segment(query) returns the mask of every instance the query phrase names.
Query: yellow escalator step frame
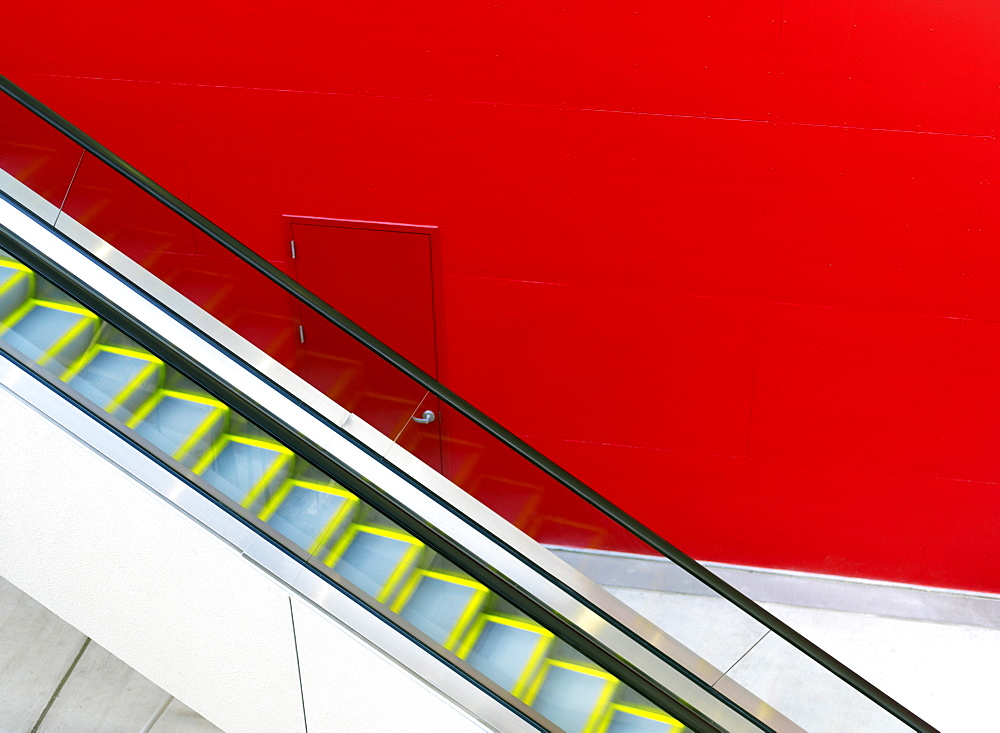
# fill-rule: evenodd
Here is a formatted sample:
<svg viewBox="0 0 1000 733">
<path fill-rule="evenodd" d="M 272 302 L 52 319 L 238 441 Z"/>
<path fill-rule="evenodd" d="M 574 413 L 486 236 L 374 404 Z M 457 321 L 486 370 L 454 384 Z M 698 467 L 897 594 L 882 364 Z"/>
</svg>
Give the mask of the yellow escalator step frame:
<svg viewBox="0 0 1000 733">
<path fill-rule="evenodd" d="M 13 288 L 23 278 L 27 278 L 29 282 L 29 294 L 34 291 L 34 272 L 19 263 L 14 262 L 10 262 L 0 259 L 0 266 L 9 266 L 8 269 L 14 269 L 20 271 L 0 288 L 0 297 Z M 34 299 L 30 295 L 16 308 L 15 308 L 7 318 L 0 322 L 0 333 L 6 332 L 16 321 L 15 317 L 20 318 L 30 309 L 30 305 Z"/>
<path fill-rule="evenodd" d="M 171 456 L 177 460 L 182 460 L 195 444 L 199 440 L 210 430 L 216 421 L 224 419 L 229 409 L 227 405 L 214 399 L 169 389 L 161 389 L 151 396 L 126 423 L 128 427 L 135 429 L 147 417 L 166 396 L 207 405 L 216 408 L 207 415 L 191 434 Z"/>
<path fill-rule="evenodd" d="M 631 715 L 665 723 L 672 727 L 665 733 L 681 733 L 686 730 L 684 725 L 671 716 L 661 712 L 651 711 L 645 709 L 623 704 L 616 704 L 610 706 L 599 728 L 597 728 L 593 733 L 606 733 L 609 728 L 614 716 L 615 711 L 621 711 Z"/>
<path fill-rule="evenodd" d="M 390 609 L 396 613 L 400 613 L 413 595 L 422 578 L 426 577 L 438 579 L 472 588 L 476 591 L 467 604 L 465 609 L 446 639 L 443 646 L 450 650 L 454 650 L 484 605 L 489 596 L 490 592 L 488 588 L 474 580 L 436 571 L 423 569 L 413 573 Z"/>
<path fill-rule="evenodd" d="M 36 307 L 40 307 L 74 313 L 85 318 L 76 323 L 47 349 L 42 354 L 36 361 L 38 365 L 42 366 L 55 357 L 59 350 L 90 325 L 99 322 L 98 316 L 85 309 L 77 306 L 32 298 L 31 297 L 0 324 L 4 330 L 11 328 L 29 312 Z"/>
<path fill-rule="evenodd" d="M 95 320 L 99 320 L 97 316 L 92 312 L 80 306 L 76 305 L 41 299 L 31 297 L 17 311 L 26 311 L 38 306 L 73 313 Z M 11 315 L 5 322 L 13 323 L 16 319 Z"/>
<path fill-rule="evenodd" d="M 55 358 L 61 349 L 92 325 L 99 323 L 99 319 L 91 313 L 88 318 L 80 321 L 50 347 L 37 362 L 40 366 Z"/>
<path fill-rule="evenodd" d="M 209 413 L 203 421 L 182 444 L 178 448 L 174 455 L 177 460 L 183 460 L 193 448 L 197 442 L 203 438 L 217 423 L 224 423 L 228 413 L 228 407 L 221 403 L 217 403 L 214 410 Z"/>
<path fill-rule="evenodd" d="M 296 486 L 344 497 L 346 500 L 340 509 L 332 516 L 310 548 L 306 548 L 310 554 L 316 554 L 329 542 L 330 538 L 345 519 L 358 505 L 360 501 L 354 494 L 339 486 L 332 486 L 296 479 L 288 479 L 267 503 L 260 513 L 259 518 L 265 522 L 269 521 L 286 498 Z"/>
<path fill-rule="evenodd" d="M 35 272 L 20 262 L 0 255 L 0 267 L 6 267 L 10 269 L 16 269 L 33 276 Z"/>
<path fill-rule="evenodd" d="M 109 412 L 113 412 L 123 405 L 139 388 L 149 377 L 157 375 L 157 387 L 159 387 L 164 377 L 163 362 L 153 357 L 147 359 L 148 364 L 125 387 L 106 409 Z"/>
<path fill-rule="evenodd" d="M 0 267 L 19 271 L 0 287 L 0 296 L 2 296 L 14 287 L 23 279 L 27 279 L 29 283 L 29 296 L 27 300 L 31 299 L 30 293 L 34 292 L 34 272 L 20 263 L 13 262 L 4 260 L 0 257 Z"/>
<path fill-rule="evenodd" d="M 147 352 L 133 349 L 129 349 L 102 344 L 96 344 L 89 349 L 75 362 L 66 369 L 60 378 L 62 381 L 67 382 L 77 375 L 86 366 L 102 351 L 109 352 L 146 360 L 159 360 Z"/>
<path fill-rule="evenodd" d="M 250 507 L 264 490 L 269 482 L 284 468 L 294 460 L 295 455 L 291 450 L 280 444 L 255 438 L 230 434 L 224 434 L 219 439 L 193 467 L 192 471 L 197 474 L 202 474 L 222 452 L 228 443 L 239 443 L 262 448 L 279 454 L 258 480 L 250 489 L 241 503 L 245 507 Z"/>
<path fill-rule="evenodd" d="M 475 645 L 487 623 L 496 623 L 529 631 L 538 635 L 539 639 L 521 674 L 510 691 L 513 695 L 520 698 L 530 686 L 548 651 L 555 639 L 555 635 L 547 629 L 532 622 L 515 619 L 496 614 L 480 614 L 466 638 L 456 653 L 461 659 L 466 659 Z"/>
<path fill-rule="evenodd" d="M 68 368 L 60 378 L 63 382 L 67 383 L 76 376 L 101 352 L 114 353 L 150 362 L 133 379 L 129 381 L 109 403 L 100 407 L 110 413 L 119 408 L 139 387 L 149 376 L 163 365 L 163 361 L 147 352 L 100 344 L 89 349 L 77 361 Z"/>
<path fill-rule="evenodd" d="M 539 693 L 550 668 L 558 667 L 604 680 L 605 684 L 587 721 L 580 733 L 595 733 L 603 723 L 612 700 L 618 688 L 621 684 L 620 680 L 602 669 L 587 666 L 576 663 L 560 660 L 548 659 L 543 665 L 530 688 L 523 698 L 524 702 L 529 705 L 533 705 Z"/>
<path fill-rule="evenodd" d="M 0 323 L 4 330 L 11 328 L 25 315 L 33 308 L 36 302 L 34 298 L 28 298 Z"/>
<path fill-rule="evenodd" d="M 338 541 L 324 561 L 326 565 L 333 567 L 341 558 L 355 537 L 362 532 L 390 538 L 409 544 L 410 548 L 406 551 L 386 581 L 384 586 L 376 598 L 380 602 L 385 603 L 393 596 L 400 583 L 405 580 L 425 548 L 424 544 L 411 535 L 401 531 L 369 525 L 355 523 L 350 525 L 345 533 Z"/>
</svg>

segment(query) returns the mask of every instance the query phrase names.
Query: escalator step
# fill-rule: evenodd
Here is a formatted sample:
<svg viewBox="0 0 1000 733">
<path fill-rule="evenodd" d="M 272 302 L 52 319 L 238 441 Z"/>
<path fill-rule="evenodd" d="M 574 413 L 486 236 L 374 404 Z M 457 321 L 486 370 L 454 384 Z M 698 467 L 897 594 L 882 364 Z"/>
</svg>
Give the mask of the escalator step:
<svg viewBox="0 0 1000 733">
<path fill-rule="evenodd" d="M 140 435 L 168 454 L 190 466 L 200 459 L 219 438 L 224 430 L 228 408 L 222 403 L 211 399 L 170 390 L 161 390 L 145 403 L 128 423 Z"/>
<path fill-rule="evenodd" d="M 155 392 L 163 369 L 162 362 L 146 353 L 102 345 L 91 350 L 62 377 L 74 389 L 109 412 L 127 418 Z"/>
<path fill-rule="evenodd" d="M 605 726 L 598 733 L 681 733 L 686 729 L 679 721 L 662 713 L 648 711 L 624 705 L 612 705 L 608 715 Z"/>
<path fill-rule="evenodd" d="M 447 648 L 454 649 L 484 605 L 489 595 L 489 590 L 484 586 L 472 580 L 429 570 L 421 570 L 413 575 L 394 604 L 392 609 L 433 639 Z"/>
<path fill-rule="evenodd" d="M 260 518 L 297 544 L 311 553 L 319 552 L 330 544 L 339 532 L 356 514 L 359 504 L 357 497 L 340 487 L 332 487 L 300 480 L 290 480 L 279 490 L 261 513 Z"/>
<path fill-rule="evenodd" d="M 326 563 L 345 578 L 381 602 L 388 602 L 407 579 L 423 553 L 424 545 L 408 534 L 380 527 L 352 524 L 327 558 Z"/>
<path fill-rule="evenodd" d="M 466 659 L 475 668 L 519 698 L 529 687 L 554 639 L 554 635 L 546 629 L 531 623 L 490 614 L 483 614 L 476 620 L 469 635 L 458 652 L 459 656 Z"/>
<path fill-rule="evenodd" d="M 194 466 L 193 471 L 201 475 L 212 485 L 243 506 L 254 509 L 264 504 L 286 480 L 294 463 L 294 454 L 282 445 L 249 437 L 227 434 L 222 436 L 203 458 Z"/>
<path fill-rule="evenodd" d="M 18 264 L 0 260 L 0 322 L 12 314 L 26 302 L 33 292 L 33 276 L 31 272 Z"/>
<path fill-rule="evenodd" d="M 7 329 L 0 338 L 29 358 L 42 366 L 53 363 L 61 368 L 59 372 L 66 369 L 84 353 L 96 333 L 98 321 L 95 315 L 79 307 L 33 300 L 28 301 L 6 319 L 3 324 Z"/>
<path fill-rule="evenodd" d="M 550 659 L 546 661 L 531 691 L 524 700 L 567 733 L 594 733 L 604 718 L 614 694 L 620 683 L 616 678 L 603 671 L 568 662 Z"/>
</svg>

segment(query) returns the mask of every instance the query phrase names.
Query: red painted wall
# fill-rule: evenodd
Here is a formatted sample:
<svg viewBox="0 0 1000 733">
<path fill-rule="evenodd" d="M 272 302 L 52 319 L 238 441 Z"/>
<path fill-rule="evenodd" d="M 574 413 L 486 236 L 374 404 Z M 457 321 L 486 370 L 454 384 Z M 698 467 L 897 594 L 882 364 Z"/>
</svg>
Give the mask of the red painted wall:
<svg viewBox="0 0 1000 733">
<path fill-rule="evenodd" d="M 18 5 L 0 50 L 1 71 L 265 255 L 282 262 L 287 251 L 281 216 L 291 214 L 438 225 L 441 232 L 446 350 L 441 372 L 447 383 L 698 558 L 1000 591 L 1000 246 L 1000 201 L 994 136 L 1000 110 L 1000 4 L 984 0 L 814 2 L 807 0 L 594 3 L 492 2 L 243 3 L 179 2 L 169 7 L 102 1 Z"/>
</svg>

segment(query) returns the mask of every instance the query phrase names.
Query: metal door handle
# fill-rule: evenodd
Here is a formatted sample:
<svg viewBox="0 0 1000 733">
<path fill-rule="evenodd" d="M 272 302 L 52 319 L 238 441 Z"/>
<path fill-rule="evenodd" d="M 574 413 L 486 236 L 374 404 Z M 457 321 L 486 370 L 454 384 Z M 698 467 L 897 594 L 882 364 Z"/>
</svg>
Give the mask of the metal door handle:
<svg viewBox="0 0 1000 733">
<path fill-rule="evenodd" d="M 411 420 L 417 423 L 422 424 L 428 424 L 434 422 L 436 418 L 434 411 L 428 409 L 424 411 L 420 417 L 414 416 L 411 417 Z"/>
</svg>

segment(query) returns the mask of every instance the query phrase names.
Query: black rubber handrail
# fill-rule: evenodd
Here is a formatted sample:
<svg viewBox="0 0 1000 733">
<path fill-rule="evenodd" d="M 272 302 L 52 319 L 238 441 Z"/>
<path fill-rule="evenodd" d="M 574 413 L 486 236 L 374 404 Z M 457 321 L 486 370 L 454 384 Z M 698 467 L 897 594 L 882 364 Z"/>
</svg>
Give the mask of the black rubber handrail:
<svg viewBox="0 0 1000 733">
<path fill-rule="evenodd" d="M 297 299 L 308 305 L 346 333 L 395 367 L 529 462 L 627 530 L 836 676 L 913 729 L 922 733 L 938 733 L 935 728 L 703 566 L 671 543 L 601 495 L 385 344 L 138 170 L 5 77 L 0 76 L 0 90 L 22 105 L 113 169 Z"/>
</svg>

